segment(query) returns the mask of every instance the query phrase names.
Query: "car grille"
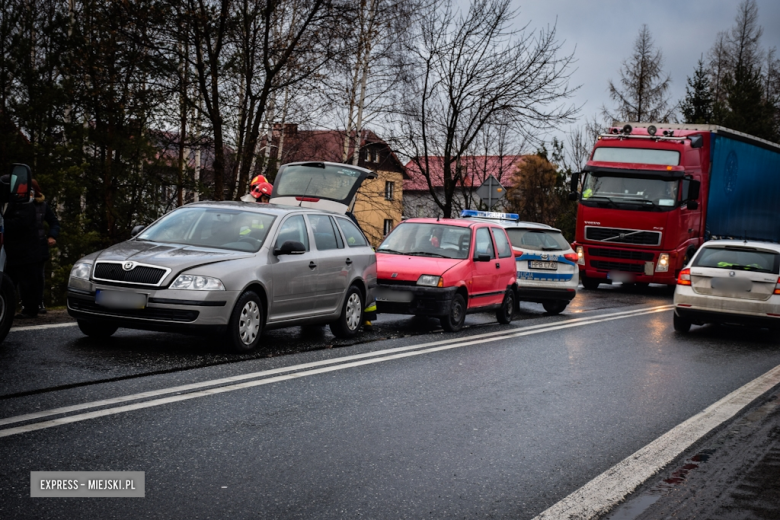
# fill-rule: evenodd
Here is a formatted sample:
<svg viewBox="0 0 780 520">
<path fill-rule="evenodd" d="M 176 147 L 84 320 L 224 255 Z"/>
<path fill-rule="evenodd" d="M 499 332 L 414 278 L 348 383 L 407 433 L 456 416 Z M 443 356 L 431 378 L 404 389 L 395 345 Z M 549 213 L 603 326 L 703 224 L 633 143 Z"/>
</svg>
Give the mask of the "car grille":
<svg viewBox="0 0 780 520">
<path fill-rule="evenodd" d="M 636 273 L 644 273 L 644 264 L 630 264 L 619 262 L 602 261 L 596 260 L 591 260 L 590 262 L 591 266 L 597 269 L 610 271 L 615 270 Z"/>
<path fill-rule="evenodd" d="M 604 228 L 598 227 L 586 227 L 586 239 L 597 241 L 608 241 L 614 243 L 620 243 L 642 245 L 651 245 L 655 246 L 660 245 L 661 239 L 661 233 L 652 231 L 642 231 L 627 229 Z"/>
<path fill-rule="evenodd" d="M 90 312 L 106 316 L 129 318 L 139 318 L 143 319 L 180 322 L 191 322 L 196 320 L 199 315 L 199 311 L 189 310 L 167 309 L 156 308 L 134 309 L 108 309 L 98 305 L 93 301 L 75 298 L 68 298 L 68 305 L 72 310 Z"/>
<path fill-rule="evenodd" d="M 588 252 L 591 256 L 611 258 L 648 261 L 654 261 L 654 254 L 650 252 L 631 251 L 607 249 L 603 248 L 588 248 Z"/>
<path fill-rule="evenodd" d="M 137 266 L 133 269 L 129 271 L 125 271 L 120 263 L 107 263 L 103 262 L 96 265 L 94 272 L 94 279 L 123 283 L 127 283 L 151 285 L 158 285 L 161 280 L 168 270 L 165 269 L 146 266 Z"/>
<path fill-rule="evenodd" d="M 414 281 L 408 281 L 392 279 L 378 279 L 377 282 L 382 285 L 401 286 L 416 286 L 418 282 Z"/>
</svg>

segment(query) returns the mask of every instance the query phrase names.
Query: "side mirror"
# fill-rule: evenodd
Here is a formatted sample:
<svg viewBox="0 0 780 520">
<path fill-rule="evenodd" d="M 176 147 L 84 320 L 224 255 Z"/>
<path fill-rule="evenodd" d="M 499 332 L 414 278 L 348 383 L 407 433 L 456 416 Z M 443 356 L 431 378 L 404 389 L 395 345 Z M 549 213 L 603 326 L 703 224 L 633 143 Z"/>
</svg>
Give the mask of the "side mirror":
<svg viewBox="0 0 780 520">
<path fill-rule="evenodd" d="M 134 237 L 141 233 L 147 226 L 143 225 L 137 225 L 132 228 L 131 233 L 131 237 Z"/>
<path fill-rule="evenodd" d="M 579 179 L 581 172 L 573 172 L 571 177 L 570 192 L 574 193 L 578 191 L 578 190 Z M 569 200 L 575 200 L 573 199 L 569 198 L 571 199 Z"/>
<path fill-rule="evenodd" d="M 482 262 L 488 262 L 491 260 L 491 256 L 487 254 L 479 254 L 477 257 L 477 261 Z"/>
<path fill-rule="evenodd" d="M 697 201 L 700 195 L 701 182 L 696 180 L 691 180 L 690 182 L 688 196 L 688 201 Z"/>
<path fill-rule="evenodd" d="M 695 200 L 688 200 L 686 206 L 688 210 L 697 210 L 699 206 L 698 202 Z"/>
<path fill-rule="evenodd" d="M 0 177 L 0 203 L 4 204 L 13 202 L 20 203 L 24 203 L 29 202 L 32 174 L 30 168 L 24 164 L 13 164 L 11 174 Z"/>
<path fill-rule="evenodd" d="M 276 256 L 281 255 L 290 254 L 297 255 L 304 254 L 306 251 L 305 245 L 300 242 L 296 241 L 285 241 L 279 249 L 275 249 L 273 252 Z"/>
<path fill-rule="evenodd" d="M 691 148 L 695 149 L 702 148 L 703 146 L 703 139 L 702 135 L 696 134 L 698 135 L 694 135 L 690 136 L 690 138 Z"/>
<path fill-rule="evenodd" d="M 579 199 L 579 193 L 575 191 L 573 191 L 568 194 L 568 200 L 571 201 L 578 201 Z"/>
</svg>

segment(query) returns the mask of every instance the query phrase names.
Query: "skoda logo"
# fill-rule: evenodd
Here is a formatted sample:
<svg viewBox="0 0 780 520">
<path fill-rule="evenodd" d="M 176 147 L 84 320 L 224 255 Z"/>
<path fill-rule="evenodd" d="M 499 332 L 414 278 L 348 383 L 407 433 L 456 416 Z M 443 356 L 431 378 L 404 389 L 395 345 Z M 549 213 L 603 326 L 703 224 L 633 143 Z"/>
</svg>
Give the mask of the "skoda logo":
<svg viewBox="0 0 780 520">
<path fill-rule="evenodd" d="M 129 261 L 127 262 L 125 262 L 122 266 L 125 271 L 129 271 L 133 270 L 136 264 L 134 263 L 136 262 Z"/>
<path fill-rule="evenodd" d="M 734 271 L 730 271 L 729 274 L 730 277 L 734 277 L 735 276 L 735 272 Z"/>
</svg>

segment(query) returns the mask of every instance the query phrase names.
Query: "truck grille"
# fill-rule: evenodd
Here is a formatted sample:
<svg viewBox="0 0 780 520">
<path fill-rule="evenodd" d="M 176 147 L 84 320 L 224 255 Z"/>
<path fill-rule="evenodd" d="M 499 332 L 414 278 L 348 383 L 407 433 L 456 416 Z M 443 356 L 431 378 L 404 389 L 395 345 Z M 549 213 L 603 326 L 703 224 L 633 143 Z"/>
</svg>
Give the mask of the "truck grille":
<svg viewBox="0 0 780 520">
<path fill-rule="evenodd" d="M 620 271 L 636 273 L 644 273 L 644 264 L 630 264 L 619 262 L 602 261 L 596 260 L 591 260 L 590 262 L 591 266 L 597 269 L 611 271 L 615 270 Z"/>
<path fill-rule="evenodd" d="M 632 260 L 653 261 L 654 259 L 654 253 L 649 252 L 618 250 L 601 248 L 588 248 L 588 253 L 592 256 L 609 258 L 626 259 Z"/>
<path fill-rule="evenodd" d="M 586 239 L 596 241 L 605 241 L 617 243 L 658 246 L 661 242 L 661 232 L 626 229 L 604 228 L 586 226 L 585 233 Z"/>
<path fill-rule="evenodd" d="M 131 270 L 125 271 L 121 263 L 114 263 L 102 262 L 96 264 L 93 276 L 95 280 L 107 281 L 121 283 L 125 283 L 149 285 L 158 285 L 162 279 L 167 273 L 169 269 L 158 268 L 149 266 L 137 265 Z"/>
</svg>

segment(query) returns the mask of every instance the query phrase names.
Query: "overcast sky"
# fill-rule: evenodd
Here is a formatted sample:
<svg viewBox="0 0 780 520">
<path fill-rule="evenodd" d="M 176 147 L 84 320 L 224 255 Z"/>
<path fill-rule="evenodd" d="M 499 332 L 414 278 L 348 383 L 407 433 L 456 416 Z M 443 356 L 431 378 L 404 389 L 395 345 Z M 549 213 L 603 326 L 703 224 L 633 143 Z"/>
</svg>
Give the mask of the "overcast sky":
<svg viewBox="0 0 780 520">
<path fill-rule="evenodd" d="M 628 0 L 616 1 L 552 0 L 513 0 L 514 6 L 520 10 L 515 24 L 521 26 L 530 21 L 530 28 L 538 28 L 557 23 L 558 37 L 565 42 L 564 49 L 569 52 L 575 50 L 576 68 L 572 78 L 572 85 L 582 85 L 573 98 L 575 104 L 582 107 L 580 118 L 589 117 L 597 113 L 602 105 L 612 106 L 607 91 L 607 79 L 619 80 L 619 66 L 629 56 L 641 25 L 647 24 L 657 46 L 663 53 L 665 70 L 672 75 L 671 94 L 674 101 L 681 99 L 685 93 L 686 78 L 692 75 L 699 57 L 711 47 L 718 32 L 727 30 L 733 25 L 738 4 L 738 0 Z M 759 18 L 764 30 L 761 42 L 763 48 L 777 47 L 780 58 L 780 0 L 758 0 Z M 467 1 L 460 0 L 457 5 L 467 5 Z"/>
</svg>

